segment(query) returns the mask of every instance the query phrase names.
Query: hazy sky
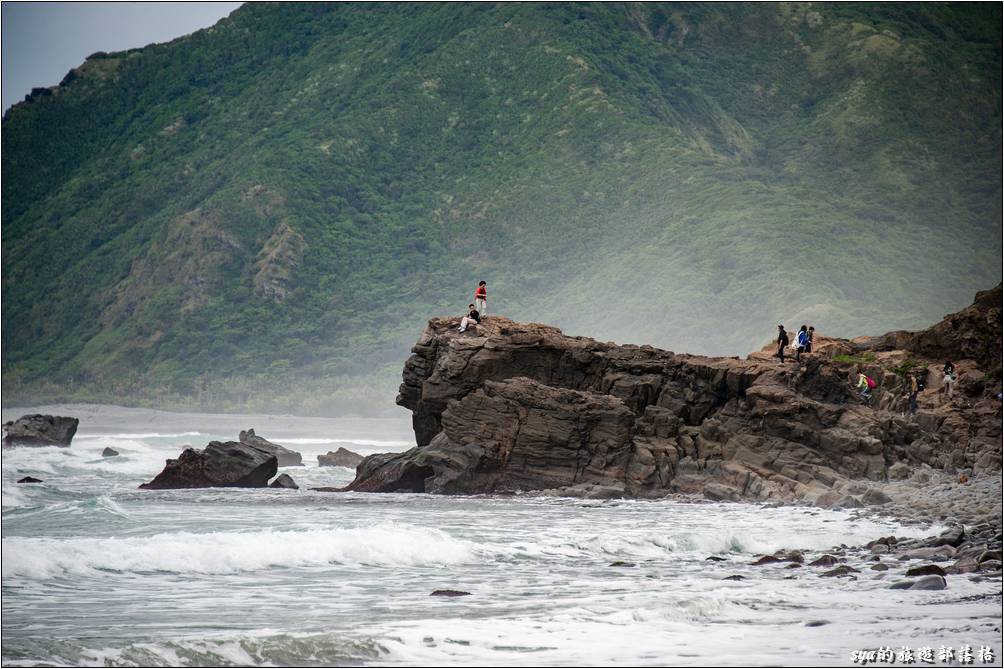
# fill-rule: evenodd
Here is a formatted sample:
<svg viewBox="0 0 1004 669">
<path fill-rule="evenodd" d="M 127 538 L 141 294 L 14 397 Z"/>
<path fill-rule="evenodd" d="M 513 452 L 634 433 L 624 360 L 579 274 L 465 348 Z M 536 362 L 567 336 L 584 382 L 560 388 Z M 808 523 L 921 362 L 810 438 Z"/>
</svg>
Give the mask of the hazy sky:
<svg viewBox="0 0 1004 669">
<path fill-rule="evenodd" d="M 2 106 L 4 110 L 22 99 L 34 87 L 56 85 L 73 68 L 81 64 L 86 56 L 97 51 L 116 51 L 167 41 L 213 24 L 236 9 L 242 2 L 6 2 L 2 2 Z"/>
</svg>

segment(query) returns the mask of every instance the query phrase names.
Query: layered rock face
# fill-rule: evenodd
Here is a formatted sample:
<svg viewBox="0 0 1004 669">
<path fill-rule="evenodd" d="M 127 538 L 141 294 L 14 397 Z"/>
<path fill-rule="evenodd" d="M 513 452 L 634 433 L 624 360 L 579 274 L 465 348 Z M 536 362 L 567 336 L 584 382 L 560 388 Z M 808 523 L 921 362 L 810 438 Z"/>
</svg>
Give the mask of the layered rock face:
<svg viewBox="0 0 1004 669">
<path fill-rule="evenodd" d="M 4 427 L 6 434 L 3 440 L 3 446 L 52 446 L 69 447 L 79 424 L 79 419 L 71 417 L 56 416 L 35 414 L 22 416 L 18 420 L 6 423 Z"/>
<path fill-rule="evenodd" d="M 168 459 L 164 470 L 151 481 L 141 485 L 141 489 L 173 489 L 219 487 L 266 487 L 270 478 L 276 474 L 278 466 L 277 458 L 274 454 L 243 443 L 213 441 L 202 450 L 186 448 L 177 459 Z"/>
<path fill-rule="evenodd" d="M 405 453 L 367 456 L 348 490 L 393 492 L 488 493 L 546 490 L 564 494 L 658 496 L 673 492 L 700 493 L 713 499 L 838 500 L 852 479 L 886 481 L 891 465 L 902 462 L 976 474 L 1000 471 L 1001 408 L 999 371 L 1001 288 L 979 294 L 974 305 L 921 333 L 898 333 L 859 340 L 829 340 L 824 352 L 781 364 L 767 354 L 753 353 L 746 360 L 677 354 L 646 346 L 620 345 L 564 335 L 556 328 L 492 316 L 476 332 L 456 333 L 457 319 L 432 319 L 407 362 L 397 403 L 412 410 L 417 447 Z M 933 382 L 945 359 L 952 359 L 961 373 L 954 399 L 942 398 L 936 386 L 922 392 L 917 417 L 905 416 L 906 369 L 922 371 L 926 363 Z M 867 406 L 858 399 L 851 384 L 858 367 L 881 382 Z"/>
</svg>

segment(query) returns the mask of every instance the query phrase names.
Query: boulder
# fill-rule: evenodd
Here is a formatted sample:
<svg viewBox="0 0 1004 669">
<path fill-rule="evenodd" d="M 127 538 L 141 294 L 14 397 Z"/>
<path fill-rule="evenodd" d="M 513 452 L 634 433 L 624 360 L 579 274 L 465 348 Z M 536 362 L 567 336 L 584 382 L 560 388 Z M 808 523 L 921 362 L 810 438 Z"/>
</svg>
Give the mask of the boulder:
<svg viewBox="0 0 1004 669">
<path fill-rule="evenodd" d="M 930 564 L 911 568 L 906 571 L 906 576 L 910 577 L 932 575 L 946 576 L 946 571 L 937 565 Z"/>
<path fill-rule="evenodd" d="M 279 466 L 299 466 L 303 464 L 301 454 L 269 441 L 262 437 L 256 435 L 253 428 L 249 428 L 248 430 L 239 432 L 239 442 L 246 444 L 275 455 Z"/>
<path fill-rule="evenodd" d="M 16 482 L 19 484 L 25 484 L 40 483 L 44 481 L 31 476 L 27 476 L 20 479 Z"/>
<path fill-rule="evenodd" d="M 429 596 L 442 597 L 455 597 L 468 596 L 472 594 L 469 592 L 450 589 L 442 589 L 440 590 L 434 590 Z"/>
<path fill-rule="evenodd" d="M 295 483 L 294 479 L 284 472 L 278 476 L 269 486 L 271 488 L 297 489 L 300 487 Z"/>
<path fill-rule="evenodd" d="M 939 535 L 937 539 L 933 542 L 933 546 L 948 546 L 957 547 L 962 544 L 966 537 L 965 528 L 961 525 L 957 525 L 946 530 Z"/>
<path fill-rule="evenodd" d="M 332 451 L 318 456 L 318 466 L 336 466 L 349 468 L 354 470 L 364 458 L 360 455 L 343 447 L 339 447 L 336 451 Z"/>
<path fill-rule="evenodd" d="M 277 457 L 273 454 L 244 443 L 213 441 L 202 450 L 186 448 L 177 459 L 168 459 L 163 471 L 151 481 L 141 485 L 141 489 L 172 489 L 218 487 L 265 487 L 278 470 Z"/>
<path fill-rule="evenodd" d="M 934 574 L 925 576 L 912 583 L 909 588 L 911 590 L 942 590 L 947 588 L 947 580 L 941 575 Z"/>
<path fill-rule="evenodd" d="M 809 566 L 822 566 L 826 567 L 833 566 L 839 563 L 840 561 L 836 556 L 825 554 L 809 563 Z"/>
<path fill-rule="evenodd" d="M 119 455 L 118 451 L 109 447 L 105 447 L 102 452 L 102 457 L 114 457 Z"/>
<path fill-rule="evenodd" d="M 880 490 L 876 489 L 870 489 L 865 492 L 861 499 L 864 505 L 869 506 L 883 505 L 892 502 L 891 498 Z"/>
<path fill-rule="evenodd" d="M 36 414 L 22 416 L 17 420 L 4 424 L 5 436 L 3 440 L 3 446 L 50 446 L 69 447 L 80 421 L 76 418 Z"/>
</svg>

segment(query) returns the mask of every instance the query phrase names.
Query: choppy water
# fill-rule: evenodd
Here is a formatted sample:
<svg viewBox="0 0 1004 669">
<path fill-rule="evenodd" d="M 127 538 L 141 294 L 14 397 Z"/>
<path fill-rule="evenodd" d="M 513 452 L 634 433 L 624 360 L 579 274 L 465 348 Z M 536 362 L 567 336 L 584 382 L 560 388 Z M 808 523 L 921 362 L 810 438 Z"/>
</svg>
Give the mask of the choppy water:
<svg viewBox="0 0 1004 669">
<path fill-rule="evenodd" d="M 857 580 L 820 578 L 812 568 L 749 567 L 754 555 L 782 548 L 821 550 L 887 535 L 918 536 L 937 531 L 827 511 L 747 505 L 556 499 L 533 497 L 498 498 L 317 493 L 304 488 L 350 482 L 351 470 L 316 467 L 316 455 L 342 446 L 365 453 L 409 448 L 408 430 L 386 421 L 297 421 L 287 418 L 240 419 L 199 415 L 153 416 L 133 413 L 83 423 L 71 448 L 3 450 L 2 659 L 4 664 L 166 665 L 441 664 L 496 665 L 579 664 L 849 664 L 851 650 L 888 646 L 992 645 L 1000 657 L 1000 583 L 951 577 L 949 590 L 938 592 L 893 591 L 867 571 Z M 186 443 L 201 447 L 211 439 L 234 438 L 236 425 L 254 426 L 259 434 L 303 453 L 306 467 L 287 468 L 302 490 L 137 491 Z M 469 590 L 470 597 L 430 598 L 435 589 Z M 29 473 L 46 481 L 33 487 L 13 483 Z M 101 458 L 106 445 L 120 451 L 120 457 Z M 610 567 L 613 561 L 629 561 L 634 567 Z M 736 573 L 747 580 L 723 580 Z"/>
</svg>

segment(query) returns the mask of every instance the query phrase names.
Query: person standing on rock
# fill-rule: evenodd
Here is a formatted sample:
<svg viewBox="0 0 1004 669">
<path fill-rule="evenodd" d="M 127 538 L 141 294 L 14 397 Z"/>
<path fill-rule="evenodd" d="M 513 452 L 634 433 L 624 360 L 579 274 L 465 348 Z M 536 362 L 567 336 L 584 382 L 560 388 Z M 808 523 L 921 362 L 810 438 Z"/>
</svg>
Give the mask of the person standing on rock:
<svg viewBox="0 0 1004 669">
<path fill-rule="evenodd" d="M 946 361 L 943 370 L 944 377 L 943 380 L 943 390 L 947 400 L 951 401 L 953 394 L 953 387 L 956 380 L 956 377 L 954 365 L 951 361 Z"/>
<path fill-rule="evenodd" d="M 871 390 L 877 384 L 864 374 L 862 370 L 858 367 L 858 379 L 856 387 L 858 389 L 860 398 L 866 401 L 871 400 Z"/>
<path fill-rule="evenodd" d="M 916 378 L 913 373 L 908 373 L 906 376 L 909 383 L 909 415 L 914 416 L 917 411 L 917 400 L 919 392 L 919 386 Z"/>
<path fill-rule="evenodd" d="M 800 362 L 800 357 L 802 353 L 806 351 L 809 341 L 808 337 L 807 326 L 803 324 L 796 336 L 796 341 L 797 345 L 796 352 L 796 362 Z"/>
<path fill-rule="evenodd" d="M 778 324 L 778 336 L 777 340 L 778 346 L 777 356 L 779 357 L 780 363 L 784 364 L 784 350 L 789 344 L 789 338 L 784 328 L 783 324 Z"/>
<path fill-rule="evenodd" d="M 814 333 L 814 326 L 809 326 L 807 332 L 807 341 L 805 349 L 805 353 L 811 353 Z"/>
<path fill-rule="evenodd" d="M 482 316 L 487 316 L 487 289 L 485 280 L 481 280 L 475 293 L 475 301 L 476 307 Z"/>
<path fill-rule="evenodd" d="M 462 318 L 458 331 L 464 333 L 469 325 L 477 325 L 481 316 L 475 308 L 475 304 L 468 304 L 469 311 L 468 315 Z"/>
</svg>

